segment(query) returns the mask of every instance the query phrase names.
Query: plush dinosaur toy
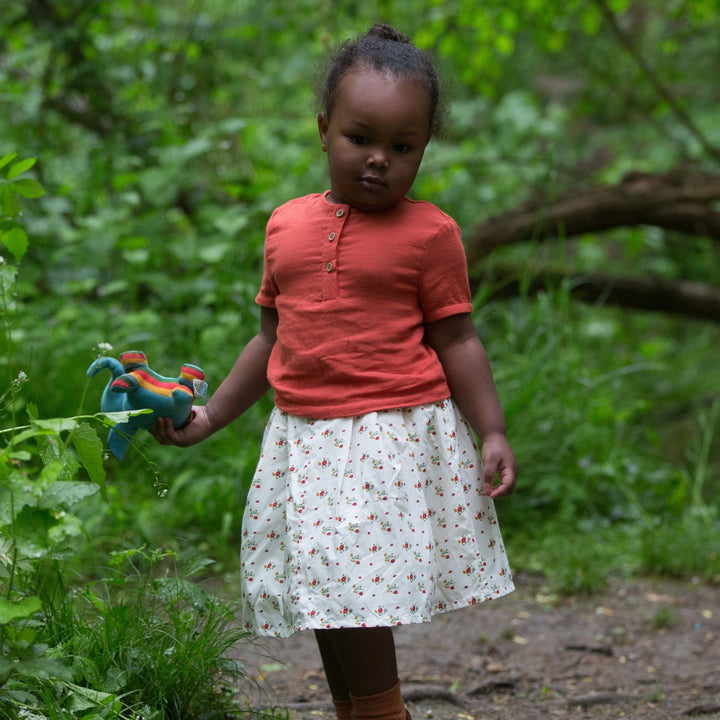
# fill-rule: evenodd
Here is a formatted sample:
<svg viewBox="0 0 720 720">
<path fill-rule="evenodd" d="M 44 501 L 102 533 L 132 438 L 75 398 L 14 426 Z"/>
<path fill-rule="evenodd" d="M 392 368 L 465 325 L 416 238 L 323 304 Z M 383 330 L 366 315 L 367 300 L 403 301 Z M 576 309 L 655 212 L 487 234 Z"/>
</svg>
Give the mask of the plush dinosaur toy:
<svg viewBox="0 0 720 720">
<path fill-rule="evenodd" d="M 128 351 L 121 354 L 120 361 L 111 357 L 100 357 L 91 364 L 87 371 L 88 376 L 93 377 L 104 368 L 110 369 L 112 375 L 101 396 L 101 411 L 106 412 L 151 409 L 152 413 L 131 416 L 127 422 L 116 424 L 110 431 L 108 437 L 108 448 L 117 459 L 123 460 L 127 447 L 138 429 L 148 429 L 158 417 L 169 417 L 176 428 L 186 424 L 191 417 L 193 402 L 196 396 L 205 397 L 207 389 L 204 371 L 197 366 L 186 364 L 182 366 L 179 379 L 164 377 L 148 368 L 145 353 L 138 351 Z"/>
</svg>

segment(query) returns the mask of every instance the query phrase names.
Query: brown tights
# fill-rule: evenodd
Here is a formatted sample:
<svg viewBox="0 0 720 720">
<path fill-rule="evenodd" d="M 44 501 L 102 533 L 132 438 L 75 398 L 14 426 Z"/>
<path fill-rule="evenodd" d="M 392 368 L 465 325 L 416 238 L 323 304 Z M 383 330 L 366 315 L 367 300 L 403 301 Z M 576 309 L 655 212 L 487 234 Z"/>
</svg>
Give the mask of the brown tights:
<svg viewBox="0 0 720 720">
<path fill-rule="evenodd" d="M 394 640 L 391 627 L 376 628 L 345 628 L 315 631 L 316 638 L 330 691 L 339 720 L 371 720 L 404 720 L 406 713 L 400 694 Z"/>
</svg>

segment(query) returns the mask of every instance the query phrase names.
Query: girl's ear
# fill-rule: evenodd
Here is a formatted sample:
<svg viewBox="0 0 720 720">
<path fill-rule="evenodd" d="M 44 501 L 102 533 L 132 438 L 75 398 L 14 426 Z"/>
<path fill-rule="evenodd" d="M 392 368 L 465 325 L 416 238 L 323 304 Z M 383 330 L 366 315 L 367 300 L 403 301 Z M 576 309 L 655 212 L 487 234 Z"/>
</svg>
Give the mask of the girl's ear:
<svg viewBox="0 0 720 720">
<path fill-rule="evenodd" d="M 324 112 L 318 113 L 318 128 L 321 141 L 324 145 L 326 142 L 326 138 L 329 124 L 328 115 Z"/>
</svg>

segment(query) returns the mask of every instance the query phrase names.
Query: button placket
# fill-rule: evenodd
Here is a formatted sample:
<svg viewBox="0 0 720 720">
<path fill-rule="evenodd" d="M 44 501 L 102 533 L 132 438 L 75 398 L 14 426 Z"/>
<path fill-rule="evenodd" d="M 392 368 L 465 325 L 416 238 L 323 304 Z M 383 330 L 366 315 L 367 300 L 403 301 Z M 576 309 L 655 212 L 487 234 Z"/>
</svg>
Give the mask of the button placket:
<svg viewBox="0 0 720 720">
<path fill-rule="evenodd" d="M 322 261 L 323 285 L 322 298 L 327 299 L 336 297 L 338 293 L 338 248 L 344 224 L 348 214 L 346 208 L 341 207 L 334 210 L 324 231 Z"/>
</svg>

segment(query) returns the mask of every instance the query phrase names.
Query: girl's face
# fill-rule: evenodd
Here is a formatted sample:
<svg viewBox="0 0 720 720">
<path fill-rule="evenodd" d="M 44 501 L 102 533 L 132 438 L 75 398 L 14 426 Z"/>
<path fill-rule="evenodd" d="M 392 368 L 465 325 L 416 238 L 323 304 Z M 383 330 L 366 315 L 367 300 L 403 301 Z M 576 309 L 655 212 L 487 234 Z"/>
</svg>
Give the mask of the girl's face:
<svg viewBox="0 0 720 720">
<path fill-rule="evenodd" d="M 341 80 L 331 118 L 324 112 L 317 117 L 321 141 L 327 148 L 331 189 L 329 198 L 331 202 L 348 204 L 363 211 L 376 211 L 392 207 L 406 195 L 414 181 L 430 136 L 430 102 L 427 92 L 420 84 L 407 79 L 365 68 L 358 68 L 347 73 Z"/>
</svg>

